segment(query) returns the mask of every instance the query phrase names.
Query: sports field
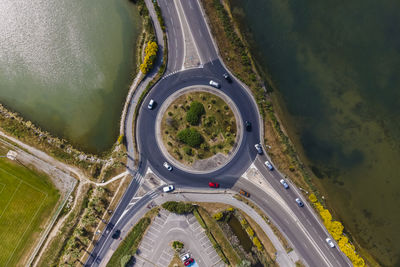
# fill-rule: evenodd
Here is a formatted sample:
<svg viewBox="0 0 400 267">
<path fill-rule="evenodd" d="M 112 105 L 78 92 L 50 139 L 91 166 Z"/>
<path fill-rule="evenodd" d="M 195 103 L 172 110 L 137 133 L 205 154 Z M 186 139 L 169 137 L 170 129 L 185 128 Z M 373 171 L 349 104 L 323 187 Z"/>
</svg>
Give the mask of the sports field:
<svg viewBox="0 0 400 267">
<path fill-rule="evenodd" d="M 4 158 L 0 158 L 0 266 L 21 266 L 23 262 L 27 259 L 35 242 L 40 237 L 40 233 L 51 215 L 59 198 L 58 191 L 51 183 L 48 177 L 37 173 L 16 162 L 12 162 Z"/>
</svg>

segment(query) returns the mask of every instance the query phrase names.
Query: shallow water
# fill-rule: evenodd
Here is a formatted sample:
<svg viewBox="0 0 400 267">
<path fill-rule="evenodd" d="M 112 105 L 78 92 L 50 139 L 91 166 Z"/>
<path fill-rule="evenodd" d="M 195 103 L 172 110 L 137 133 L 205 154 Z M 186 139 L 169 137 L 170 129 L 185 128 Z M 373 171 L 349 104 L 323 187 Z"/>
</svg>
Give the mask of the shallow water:
<svg viewBox="0 0 400 267">
<path fill-rule="evenodd" d="M 126 94 L 132 78 L 135 44 L 140 28 L 139 17 L 135 8 L 128 0 L 32 0 L 1 0 L 0 8 L 0 102 L 32 121 L 42 128 L 67 139 L 79 147 L 91 152 L 101 152 L 111 147 L 119 132 L 119 120 Z"/>
<path fill-rule="evenodd" d="M 239 17 L 243 27 L 248 27 L 247 36 L 252 45 L 252 49 L 264 71 L 268 71 L 273 79 L 287 113 L 284 119 L 297 143 L 296 147 L 304 153 L 305 160 L 323 185 L 329 202 L 352 235 L 384 265 L 391 266 L 400 265 L 400 192 L 400 25 L 400 2 L 392 0 L 378 1 L 367 0 L 343 1 L 304 1 L 260 0 L 244 1 L 234 0 L 234 16 Z"/>
</svg>

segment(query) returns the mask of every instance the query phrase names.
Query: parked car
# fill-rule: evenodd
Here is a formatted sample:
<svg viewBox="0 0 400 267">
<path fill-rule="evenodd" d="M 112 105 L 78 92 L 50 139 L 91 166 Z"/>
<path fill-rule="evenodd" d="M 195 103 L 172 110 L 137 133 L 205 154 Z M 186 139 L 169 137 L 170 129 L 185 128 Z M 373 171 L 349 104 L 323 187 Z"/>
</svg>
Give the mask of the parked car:
<svg viewBox="0 0 400 267">
<path fill-rule="evenodd" d="M 265 161 L 265 164 L 270 171 L 272 171 L 274 168 L 272 164 L 268 161 Z"/>
<path fill-rule="evenodd" d="M 250 197 L 250 194 L 247 192 L 243 190 L 240 190 L 239 193 L 244 196 L 249 197 Z"/>
<path fill-rule="evenodd" d="M 230 83 L 232 82 L 232 80 L 228 73 L 224 73 L 223 75 L 224 79 Z"/>
<path fill-rule="evenodd" d="M 152 98 L 149 102 L 148 107 L 149 110 L 152 110 L 154 106 L 155 102 Z"/>
<path fill-rule="evenodd" d="M 219 83 L 212 80 L 210 80 L 209 84 L 212 86 L 216 88 L 220 88 L 221 87 Z"/>
<path fill-rule="evenodd" d="M 255 147 L 257 151 L 257 153 L 261 155 L 262 153 L 263 155 L 263 152 L 261 144 L 255 144 Z"/>
<path fill-rule="evenodd" d="M 300 198 L 296 198 L 295 200 L 299 206 L 299 207 L 303 207 L 304 205 L 302 201 L 301 202 Z"/>
<path fill-rule="evenodd" d="M 188 258 L 190 259 L 187 259 L 184 263 L 185 266 L 187 266 L 194 262 L 193 258 Z"/>
<path fill-rule="evenodd" d="M 172 167 L 169 163 L 165 162 L 164 161 L 163 165 L 168 171 L 172 171 Z"/>
<path fill-rule="evenodd" d="M 208 183 L 209 187 L 218 188 L 219 188 L 219 183 L 214 182 L 210 182 Z"/>
<path fill-rule="evenodd" d="M 288 190 L 289 186 L 285 180 L 283 179 L 281 179 L 280 182 L 286 190 L 287 188 Z"/>
<path fill-rule="evenodd" d="M 250 132 L 252 127 L 251 122 L 247 121 L 245 121 L 245 127 L 246 131 L 249 131 Z"/>
<path fill-rule="evenodd" d="M 190 258 L 190 254 L 189 253 L 185 253 L 185 254 L 180 256 L 181 260 L 184 262 Z"/>
<path fill-rule="evenodd" d="M 331 248 L 334 248 L 335 246 L 335 245 L 332 240 L 331 238 L 326 238 L 326 241 Z"/>
<path fill-rule="evenodd" d="M 114 239 L 118 239 L 120 237 L 121 231 L 119 230 L 117 230 L 113 233 L 112 238 Z"/>
<path fill-rule="evenodd" d="M 165 192 L 165 193 L 173 191 L 175 189 L 174 185 L 170 185 L 163 187 L 163 192 Z"/>
</svg>

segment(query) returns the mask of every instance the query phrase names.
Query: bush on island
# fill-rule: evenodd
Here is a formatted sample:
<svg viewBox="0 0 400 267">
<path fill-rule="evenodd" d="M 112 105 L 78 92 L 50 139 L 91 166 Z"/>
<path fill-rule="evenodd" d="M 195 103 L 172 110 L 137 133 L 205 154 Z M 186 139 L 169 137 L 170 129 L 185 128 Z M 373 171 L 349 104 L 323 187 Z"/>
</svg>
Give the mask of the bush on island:
<svg viewBox="0 0 400 267">
<path fill-rule="evenodd" d="M 198 147 L 202 144 L 204 140 L 202 136 L 196 129 L 192 128 L 187 128 L 183 130 L 182 129 L 179 133 L 178 131 L 177 137 L 179 141 L 184 143 L 190 146 L 191 147 Z"/>
<path fill-rule="evenodd" d="M 198 125 L 200 121 L 202 115 L 205 114 L 205 110 L 203 104 L 199 102 L 195 101 L 193 101 L 190 105 L 189 109 L 186 115 L 186 120 L 192 125 Z"/>
</svg>

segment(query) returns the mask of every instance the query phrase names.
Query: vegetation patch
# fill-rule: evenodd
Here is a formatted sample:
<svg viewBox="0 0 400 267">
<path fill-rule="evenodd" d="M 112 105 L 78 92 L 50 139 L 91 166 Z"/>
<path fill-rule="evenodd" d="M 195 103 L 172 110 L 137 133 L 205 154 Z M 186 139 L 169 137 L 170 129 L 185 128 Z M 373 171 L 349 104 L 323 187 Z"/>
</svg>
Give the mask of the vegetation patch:
<svg viewBox="0 0 400 267">
<path fill-rule="evenodd" d="M 147 213 L 143 218 L 139 220 L 139 221 L 128 234 L 113 254 L 110 260 L 107 265 L 111 267 L 118 266 L 131 266 L 133 258 L 136 253 L 138 247 L 146 231 L 155 215 L 158 214 L 158 208 L 155 208 Z"/>
<path fill-rule="evenodd" d="M 205 92 L 193 92 L 178 97 L 167 109 L 163 117 L 161 124 L 161 129 L 163 141 L 169 153 L 176 159 L 185 164 L 192 164 L 195 160 L 208 158 L 218 153 L 228 154 L 232 149 L 235 143 L 237 134 L 236 121 L 233 112 L 225 102 L 219 97 L 213 94 Z"/>
<path fill-rule="evenodd" d="M 35 172 L 23 166 L 2 157 L 0 160 L 0 209 L 1 214 L 0 235 L 1 239 L 0 246 L 0 266 L 21 266 L 25 264 L 27 254 L 36 243 L 41 232 L 52 214 L 60 196 L 55 187 L 51 184 L 50 180 L 47 176 Z M 3 155 L 8 152 L 2 151 Z"/>
<path fill-rule="evenodd" d="M 162 207 L 165 209 L 173 213 L 180 214 L 186 214 L 190 213 L 194 210 L 194 206 L 192 204 L 188 203 L 171 201 L 169 201 L 164 203 L 163 202 Z"/>
</svg>

